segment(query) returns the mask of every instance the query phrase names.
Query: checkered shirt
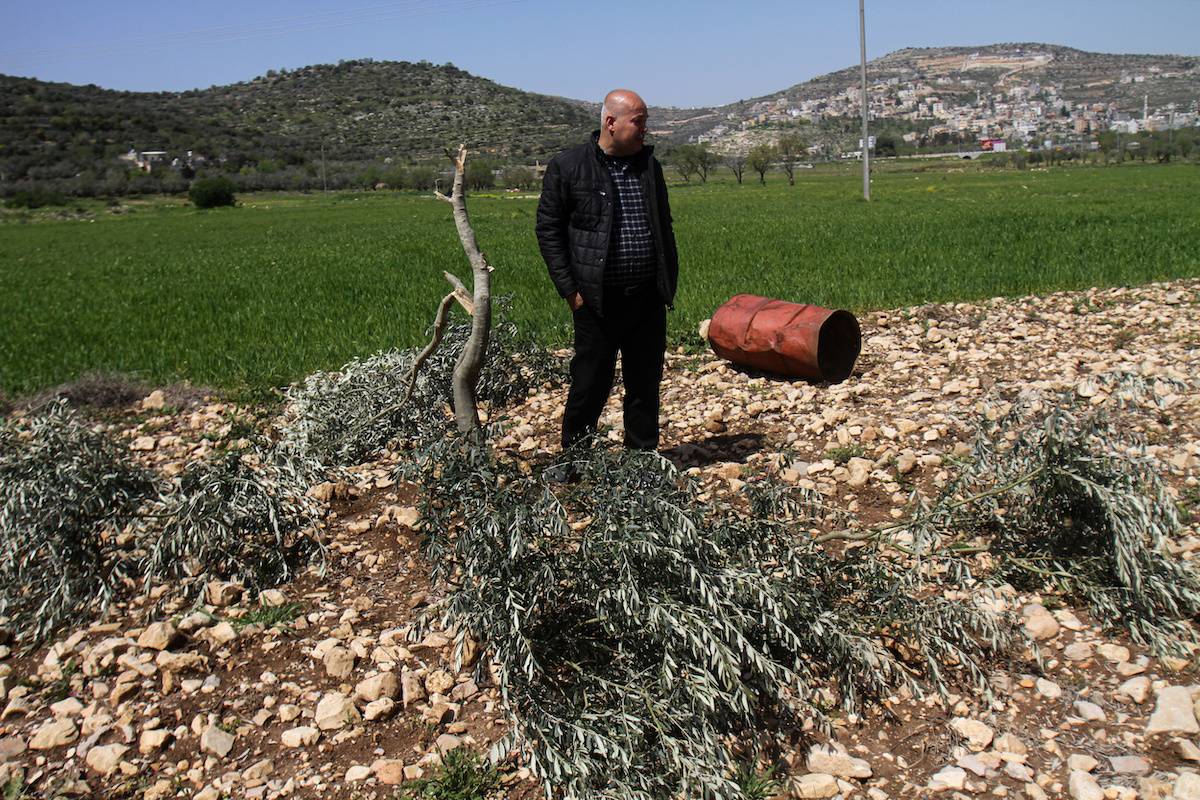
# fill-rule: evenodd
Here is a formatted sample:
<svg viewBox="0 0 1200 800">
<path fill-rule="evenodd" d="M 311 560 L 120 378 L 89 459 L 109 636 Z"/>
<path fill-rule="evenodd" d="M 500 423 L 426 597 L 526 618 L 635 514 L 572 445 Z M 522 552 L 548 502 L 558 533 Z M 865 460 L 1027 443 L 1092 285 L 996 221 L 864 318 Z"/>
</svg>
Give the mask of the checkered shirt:
<svg viewBox="0 0 1200 800">
<path fill-rule="evenodd" d="M 608 157 L 605 160 L 616 187 L 613 227 L 604 275 L 604 284 L 615 286 L 632 286 L 653 280 L 656 274 L 656 254 L 646 201 L 639 175 L 631 169 L 630 160 Z"/>
</svg>

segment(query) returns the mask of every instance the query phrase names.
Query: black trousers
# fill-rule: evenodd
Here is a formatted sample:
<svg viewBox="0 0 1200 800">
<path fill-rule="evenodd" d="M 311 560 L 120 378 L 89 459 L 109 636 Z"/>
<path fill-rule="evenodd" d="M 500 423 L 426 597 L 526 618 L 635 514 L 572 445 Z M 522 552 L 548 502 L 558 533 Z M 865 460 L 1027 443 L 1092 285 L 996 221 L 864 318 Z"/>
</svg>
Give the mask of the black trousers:
<svg viewBox="0 0 1200 800">
<path fill-rule="evenodd" d="M 565 450 L 594 432 L 613 385 L 617 358 L 620 353 L 625 394 L 623 407 L 625 446 L 633 449 L 654 450 L 659 442 L 659 391 L 662 378 L 666 343 L 666 309 L 655 286 L 651 284 L 632 290 L 605 286 L 602 317 L 586 305 L 573 312 L 575 351 L 570 368 L 571 383 L 563 418 L 562 445 Z"/>
</svg>

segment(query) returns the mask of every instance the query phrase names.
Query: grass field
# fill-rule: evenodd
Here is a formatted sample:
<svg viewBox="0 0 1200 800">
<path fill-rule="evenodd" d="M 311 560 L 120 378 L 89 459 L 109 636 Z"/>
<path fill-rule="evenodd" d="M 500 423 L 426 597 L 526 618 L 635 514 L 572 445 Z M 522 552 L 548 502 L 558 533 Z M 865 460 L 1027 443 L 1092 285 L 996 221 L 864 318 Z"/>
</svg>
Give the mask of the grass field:
<svg viewBox="0 0 1200 800">
<path fill-rule="evenodd" d="M 445 288 L 441 273 L 446 268 L 467 279 L 469 270 L 456 238 L 448 206 L 425 196 L 380 192 L 366 194 L 243 196 L 241 208 L 199 212 L 177 199 L 145 201 L 119 217 L 96 205 L 90 219 L 68 220 L 8 214 L 0 224 L 0 389 L 17 396 L 97 370 L 130 373 L 155 383 L 185 378 L 202 385 L 257 388 L 284 384 L 314 370 L 338 367 L 352 356 L 418 343 Z M 749 177 L 740 187 L 727 179 L 671 188 L 681 260 L 680 292 L 670 326 L 679 343 L 729 295 L 748 292 L 858 311 L 933 301 L 965 300 L 1200 275 L 1200 166 L 1188 165 L 1001 171 L 951 163 L 882 170 L 874 179 L 871 203 L 862 202 L 857 164 L 798 171 L 794 188 L 773 174 L 765 188 Z M 495 195 L 471 197 L 469 204 L 481 246 L 495 266 L 494 289 L 515 295 L 514 316 L 550 343 L 566 342 L 568 315 L 546 278 L 533 233 L 535 198 Z"/>
</svg>

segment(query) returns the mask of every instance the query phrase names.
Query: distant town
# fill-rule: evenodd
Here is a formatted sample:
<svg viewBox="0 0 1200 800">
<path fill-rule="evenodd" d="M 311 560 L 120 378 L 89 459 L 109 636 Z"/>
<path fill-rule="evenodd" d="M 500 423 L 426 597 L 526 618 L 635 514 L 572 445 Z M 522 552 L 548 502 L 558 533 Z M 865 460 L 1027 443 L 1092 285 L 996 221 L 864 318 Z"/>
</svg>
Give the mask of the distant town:
<svg viewBox="0 0 1200 800">
<path fill-rule="evenodd" d="M 1062 83 L 1023 79 L 1022 72 L 1051 62 L 1052 55 L 1036 55 L 1017 58 L 976 54 L 962 59 L 959 75 L 906 79 L 893 75 L 868 86 L 869 112 L 871 120 L 893 120 L 914 128 L 901 136 L 908 144 L 950 135 L 959 141 L 974 139 L 981 149 L 998 151 L 1013 147 L 1043 147 L 1059 142 L 1073 142 L 1110 131 L 1128 135 L 1200 125 L 1200 110 L 1195 99 L 1185 108 L 1173 102 L 1164 107 L 1151 107 L 1146 94 L 1140 113 L 1121 109 L 1116 102 L 1075 102 L 1065 97 Z M 733 144 L 737 133 L 773 123 L 815 122 L 861 116 L 862 93 L 859 84 L 850 84 L 833 93 L 802 99 L 783 95 L 728 112 L 722 121 L 692 138 L 697 143 L 710 142 L 717 146 Z M 1122 71 L 1117 83 L 1135 91 L 1140 83 L 1183 77 L 1152 65 L 1143 72 Z M 1005 70 L 998 80 L 963 77 L 973 69 Z"/>
</svg>

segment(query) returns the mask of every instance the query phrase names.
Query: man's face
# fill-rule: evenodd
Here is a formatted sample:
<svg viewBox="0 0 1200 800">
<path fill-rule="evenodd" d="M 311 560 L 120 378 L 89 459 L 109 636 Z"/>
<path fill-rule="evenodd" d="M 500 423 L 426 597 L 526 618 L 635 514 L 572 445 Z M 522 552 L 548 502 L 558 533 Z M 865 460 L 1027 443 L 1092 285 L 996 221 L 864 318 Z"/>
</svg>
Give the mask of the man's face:
<svg viewBox="0 0 1200 800">
<path fill-rule="evenodd" d="M 615 155 L 632 155 L 642 150 L 648 116 L 647 108 L 640 99 L 635 102 L 621 107 L 608 124 L 612 137 L 613 146 Z"/>
</svg>

